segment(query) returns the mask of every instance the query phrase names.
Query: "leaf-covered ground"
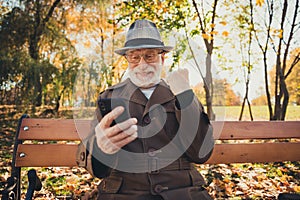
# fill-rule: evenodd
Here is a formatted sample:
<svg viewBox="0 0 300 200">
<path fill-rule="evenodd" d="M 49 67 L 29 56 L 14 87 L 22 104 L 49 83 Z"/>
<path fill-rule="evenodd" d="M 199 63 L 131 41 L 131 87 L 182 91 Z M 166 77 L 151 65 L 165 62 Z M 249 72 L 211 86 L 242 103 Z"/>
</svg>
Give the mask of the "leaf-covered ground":
<svg viewBox="0 0 300 200">
<path fill-rule="evenodd" d="M 252 164 L 210 165 L 197 165 L 198 170 L 203 174 L 206 179 L 207 183 L 206 187 L 210 194 L 216 199 L 277 199 L 278 193 L 300 193 L 300 162 L 282 162 L 284 163 Z M 35 199 L 87 199 L 88 196 L 94 196 L 98 184 L 101 180 L 91 177 L 84 168 L 65 168 L 53 167 L 51 168 L 36 168 L 38 175 L 42 181 L 43 187 L 41 191 L 35 193 Z M 0 190 L 4 189 L 6 180 L 10 176 L 12 152 L 13 152 L 13 143 L 17 121 L 20 115 L 15 112 L 5 110 L 1 110 L 0 115 L 0 146 L 1 144 L 0 154 L 1 158 L 0 163 Z M 22 168 L 22 195 L 25 196 L 27 185 L 27 171 L 31 168 Z"/>
</svg>

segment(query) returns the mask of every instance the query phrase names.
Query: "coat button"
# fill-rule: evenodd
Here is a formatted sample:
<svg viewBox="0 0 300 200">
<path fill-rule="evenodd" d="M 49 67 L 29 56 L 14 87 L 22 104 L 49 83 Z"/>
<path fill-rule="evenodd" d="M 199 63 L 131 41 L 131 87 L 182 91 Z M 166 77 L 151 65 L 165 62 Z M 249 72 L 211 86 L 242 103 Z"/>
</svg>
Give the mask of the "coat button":
<svg viewBox="0 0 300 200">
<path fill-rule="evenodd" d="M 168 190 L 168 187 L 164 187 L 161 185 L 157 185 L 154 187 L 154 191 L 157 193 L 160 193 L 165 190 Z"/>
<path fill-rule="evenodd" d="M 80 160 L 83 161 L 85 160 L 85 152 L 81 152 L 80 155 Z"/>
<path fill-rule="evenodd" d="M 150 124 L 151 120 L 149 116 L 147 115 L 146 115 L 143 120 L 145 124 Z"/>
<path fill-rule="evenodd" d="M 156 155 L 156 151 L 155 153 L 156 149 L 152 148 L 151 147 L 148 151 L 148 155 L 152 157 Z"/>
</svg>

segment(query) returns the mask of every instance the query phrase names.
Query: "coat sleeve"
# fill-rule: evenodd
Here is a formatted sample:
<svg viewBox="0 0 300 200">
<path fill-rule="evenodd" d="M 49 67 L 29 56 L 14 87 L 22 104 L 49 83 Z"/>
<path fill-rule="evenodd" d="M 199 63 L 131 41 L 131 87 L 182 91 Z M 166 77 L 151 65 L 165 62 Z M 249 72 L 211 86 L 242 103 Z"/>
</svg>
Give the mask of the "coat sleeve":
<svg viewBox="0 0 300 200">
<path fill-rule="evenodd" d="M 202 105 L 192 91 L 193 90 L 188 90 L 176 96 L 176 117 L 179 123 L 179 132 L 184 136 L 180 138 L 182 147 L 186 149 L 185 154 L 191 162 L 199 163 L 205 163 L 210 157 L 214 147 L 213 130 L 212 126 L 209 119 L 207 115 L 204 111 Z"/>
</svg>

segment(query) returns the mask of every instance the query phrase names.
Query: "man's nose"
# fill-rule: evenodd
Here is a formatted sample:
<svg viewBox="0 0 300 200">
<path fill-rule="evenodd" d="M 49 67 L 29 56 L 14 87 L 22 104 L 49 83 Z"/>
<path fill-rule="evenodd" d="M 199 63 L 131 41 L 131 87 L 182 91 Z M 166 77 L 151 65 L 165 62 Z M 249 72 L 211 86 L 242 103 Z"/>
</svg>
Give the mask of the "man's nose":
<svg viewBox="0 0 300 200">
<path fill-rule="evenodd" d="M 147 63 L 144 58 L 145 57 L 141 56 L 139 64 L 146 64 L 144 63 L 148 64 Z"/>
</svg>

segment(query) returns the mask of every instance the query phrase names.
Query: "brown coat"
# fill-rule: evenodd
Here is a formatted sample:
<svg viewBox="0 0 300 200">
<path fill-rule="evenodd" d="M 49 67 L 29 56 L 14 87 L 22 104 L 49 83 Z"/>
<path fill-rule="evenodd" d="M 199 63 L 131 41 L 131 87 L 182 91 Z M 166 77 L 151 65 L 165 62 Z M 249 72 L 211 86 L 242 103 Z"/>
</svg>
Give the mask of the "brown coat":
<svg viewBox="0 0 300 200">
<path fill-rule="evenodd" d="M 207 193 L 202 187 L 205 183 L 203 178 L 190 163 L 203 163 L 210 157 L 214 144 L 212 136 L 212 129 L 209 120 L 203 111 L 203 107 L 194 95 L 191 89 L 175 97 L 167 84 L 163 81 L 157 86 L 149 100 L 144 95 L 129 79 L 121 83 L 109 88 L 100 94 L 99 98 L 123 98 L 129 101 L 128 107 L 131 117 L 137 118 L 138 122 L 138 138 L 124 147 L 117 153 L 113 155 L 107 155 L 98 148 L 95 142 L 94 132 L 83 142 L 78 152 L 78 161 L 79 165 L 85 167 L 93 175 L 100 178 L 104 178 L 99 186 L 99 199 L 201 199 L 210 199 Z M 96 119 L 92 126 L 92 131 L 102 117 L 98 108 L 96 111 Z"/>
</svg>

